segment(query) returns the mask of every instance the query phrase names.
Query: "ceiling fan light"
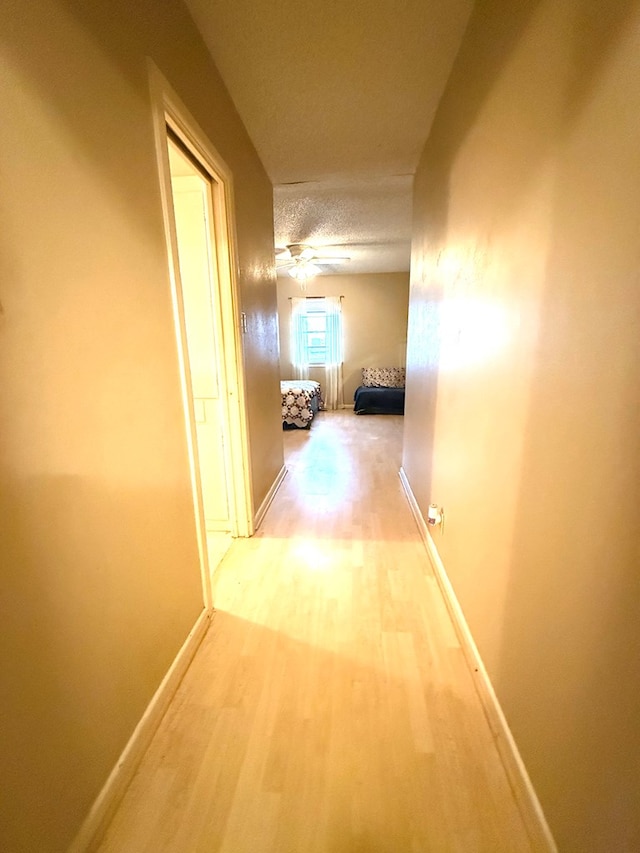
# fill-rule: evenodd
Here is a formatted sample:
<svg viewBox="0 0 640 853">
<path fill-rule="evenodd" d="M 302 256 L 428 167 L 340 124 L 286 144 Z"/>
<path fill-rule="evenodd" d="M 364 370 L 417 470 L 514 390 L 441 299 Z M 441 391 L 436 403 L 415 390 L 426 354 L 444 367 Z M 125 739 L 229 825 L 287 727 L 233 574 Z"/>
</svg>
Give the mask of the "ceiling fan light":
<svg viewBox="0 0 640 853">
<path fill-rule="evenodd" d="M 290 276 L 299 281 L 305 280 L 309 277 L 306 270 L 302 266 L 294 265 L 289 271 Z"/>
<path fill-rule="evenodd" d="M 320 268 L 306 260 L 298 262 L 289 270 L 289 274 L 300 282 L 305 281 L 317 275 L 321 272 Z"/>
</svg>

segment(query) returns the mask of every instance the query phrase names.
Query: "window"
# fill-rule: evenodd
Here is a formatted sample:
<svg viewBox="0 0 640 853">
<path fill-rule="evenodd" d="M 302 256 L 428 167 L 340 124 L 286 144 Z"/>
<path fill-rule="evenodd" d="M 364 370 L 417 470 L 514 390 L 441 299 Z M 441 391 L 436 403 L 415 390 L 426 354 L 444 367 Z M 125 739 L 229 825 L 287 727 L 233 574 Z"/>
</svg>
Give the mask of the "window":
<svg viewBox="0 0 640 853">
<path fill-rule="evenodd" d="M 341 297 L 337 296 L 299 298 L 292 296 L 291 341 L 291 360 L 294 378 L 301 379 L 309 379 L 309 368 L 324 369 L 323 389 L 325 408 L 335 409 L 341 404 L 342 390 L 342 365 L 343 355 Z"/>
<path fill-rule="evenodd" d="M 302 331 L 307 358 L 308 366 L 324 366 L 326 361 L 326 351 L 327 315 L 325 302 L 324 298 L 306 298 L 305 313 L 301 315 Z"/>
</svg>

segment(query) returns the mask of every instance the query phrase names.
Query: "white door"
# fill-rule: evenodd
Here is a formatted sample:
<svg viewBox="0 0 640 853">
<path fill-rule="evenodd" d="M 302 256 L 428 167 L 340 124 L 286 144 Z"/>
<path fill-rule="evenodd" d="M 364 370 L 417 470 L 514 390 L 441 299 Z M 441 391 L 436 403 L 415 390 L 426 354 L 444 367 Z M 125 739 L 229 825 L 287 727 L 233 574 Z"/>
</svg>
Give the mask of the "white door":
<svg viewBox="0 0 640 853">
<path fill-rule="evenodd" d="M 212 227 L 211 179 L 202 173 L 173 142 L 169 140 L 172 190 L 180 275 L 180 287 L 186 337 L 186 352 L 196 430 L 198 456 L 206 530 L 210 532 L 232 531 L 233 527 L 231 515 L 231 466 L 228 452 L 225 374 L 220 295 Z"/>
</svg>

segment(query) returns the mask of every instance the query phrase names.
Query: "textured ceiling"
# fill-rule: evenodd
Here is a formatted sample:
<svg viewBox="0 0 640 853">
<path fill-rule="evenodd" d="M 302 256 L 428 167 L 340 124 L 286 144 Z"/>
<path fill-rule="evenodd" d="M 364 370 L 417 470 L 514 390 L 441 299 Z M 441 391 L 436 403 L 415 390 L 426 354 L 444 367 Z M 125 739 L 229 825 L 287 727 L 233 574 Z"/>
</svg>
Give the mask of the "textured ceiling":
<svg viewBox="0 0 640 853">
<path fill-rule="evenodd" d="M 186 0 L 275 188 L 276 246 L 305 241 L 316 247 L 339 247 L 352 257 L 349 272 L 397 271 L 409 269 L 411 180 L 473 4 L 470 0 L 222 0 Z"/>
</svg>

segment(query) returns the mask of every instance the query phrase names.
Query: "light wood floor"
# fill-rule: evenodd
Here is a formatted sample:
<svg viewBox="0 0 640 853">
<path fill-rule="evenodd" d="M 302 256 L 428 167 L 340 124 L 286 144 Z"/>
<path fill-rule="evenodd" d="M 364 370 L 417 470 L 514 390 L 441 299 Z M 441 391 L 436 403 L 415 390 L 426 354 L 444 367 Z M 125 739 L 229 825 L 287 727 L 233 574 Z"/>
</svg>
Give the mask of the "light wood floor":
<svg viewBox="0 0 640 853">
<path fill-rule="evenodd" d="M 218 569 L 214 590 L 216 613 L 211 627 L 100 848 L 103 853 L 193 853 L 423 853 L 493 853 L 531 850 L 462 654 L 398 479 L 403 426 L 401 416 L 355 416 L 352 412 L 320 413 L 310 431 L 284 432 L 288 474 L 255 538 L 235 541 Z"/>
</svg>

